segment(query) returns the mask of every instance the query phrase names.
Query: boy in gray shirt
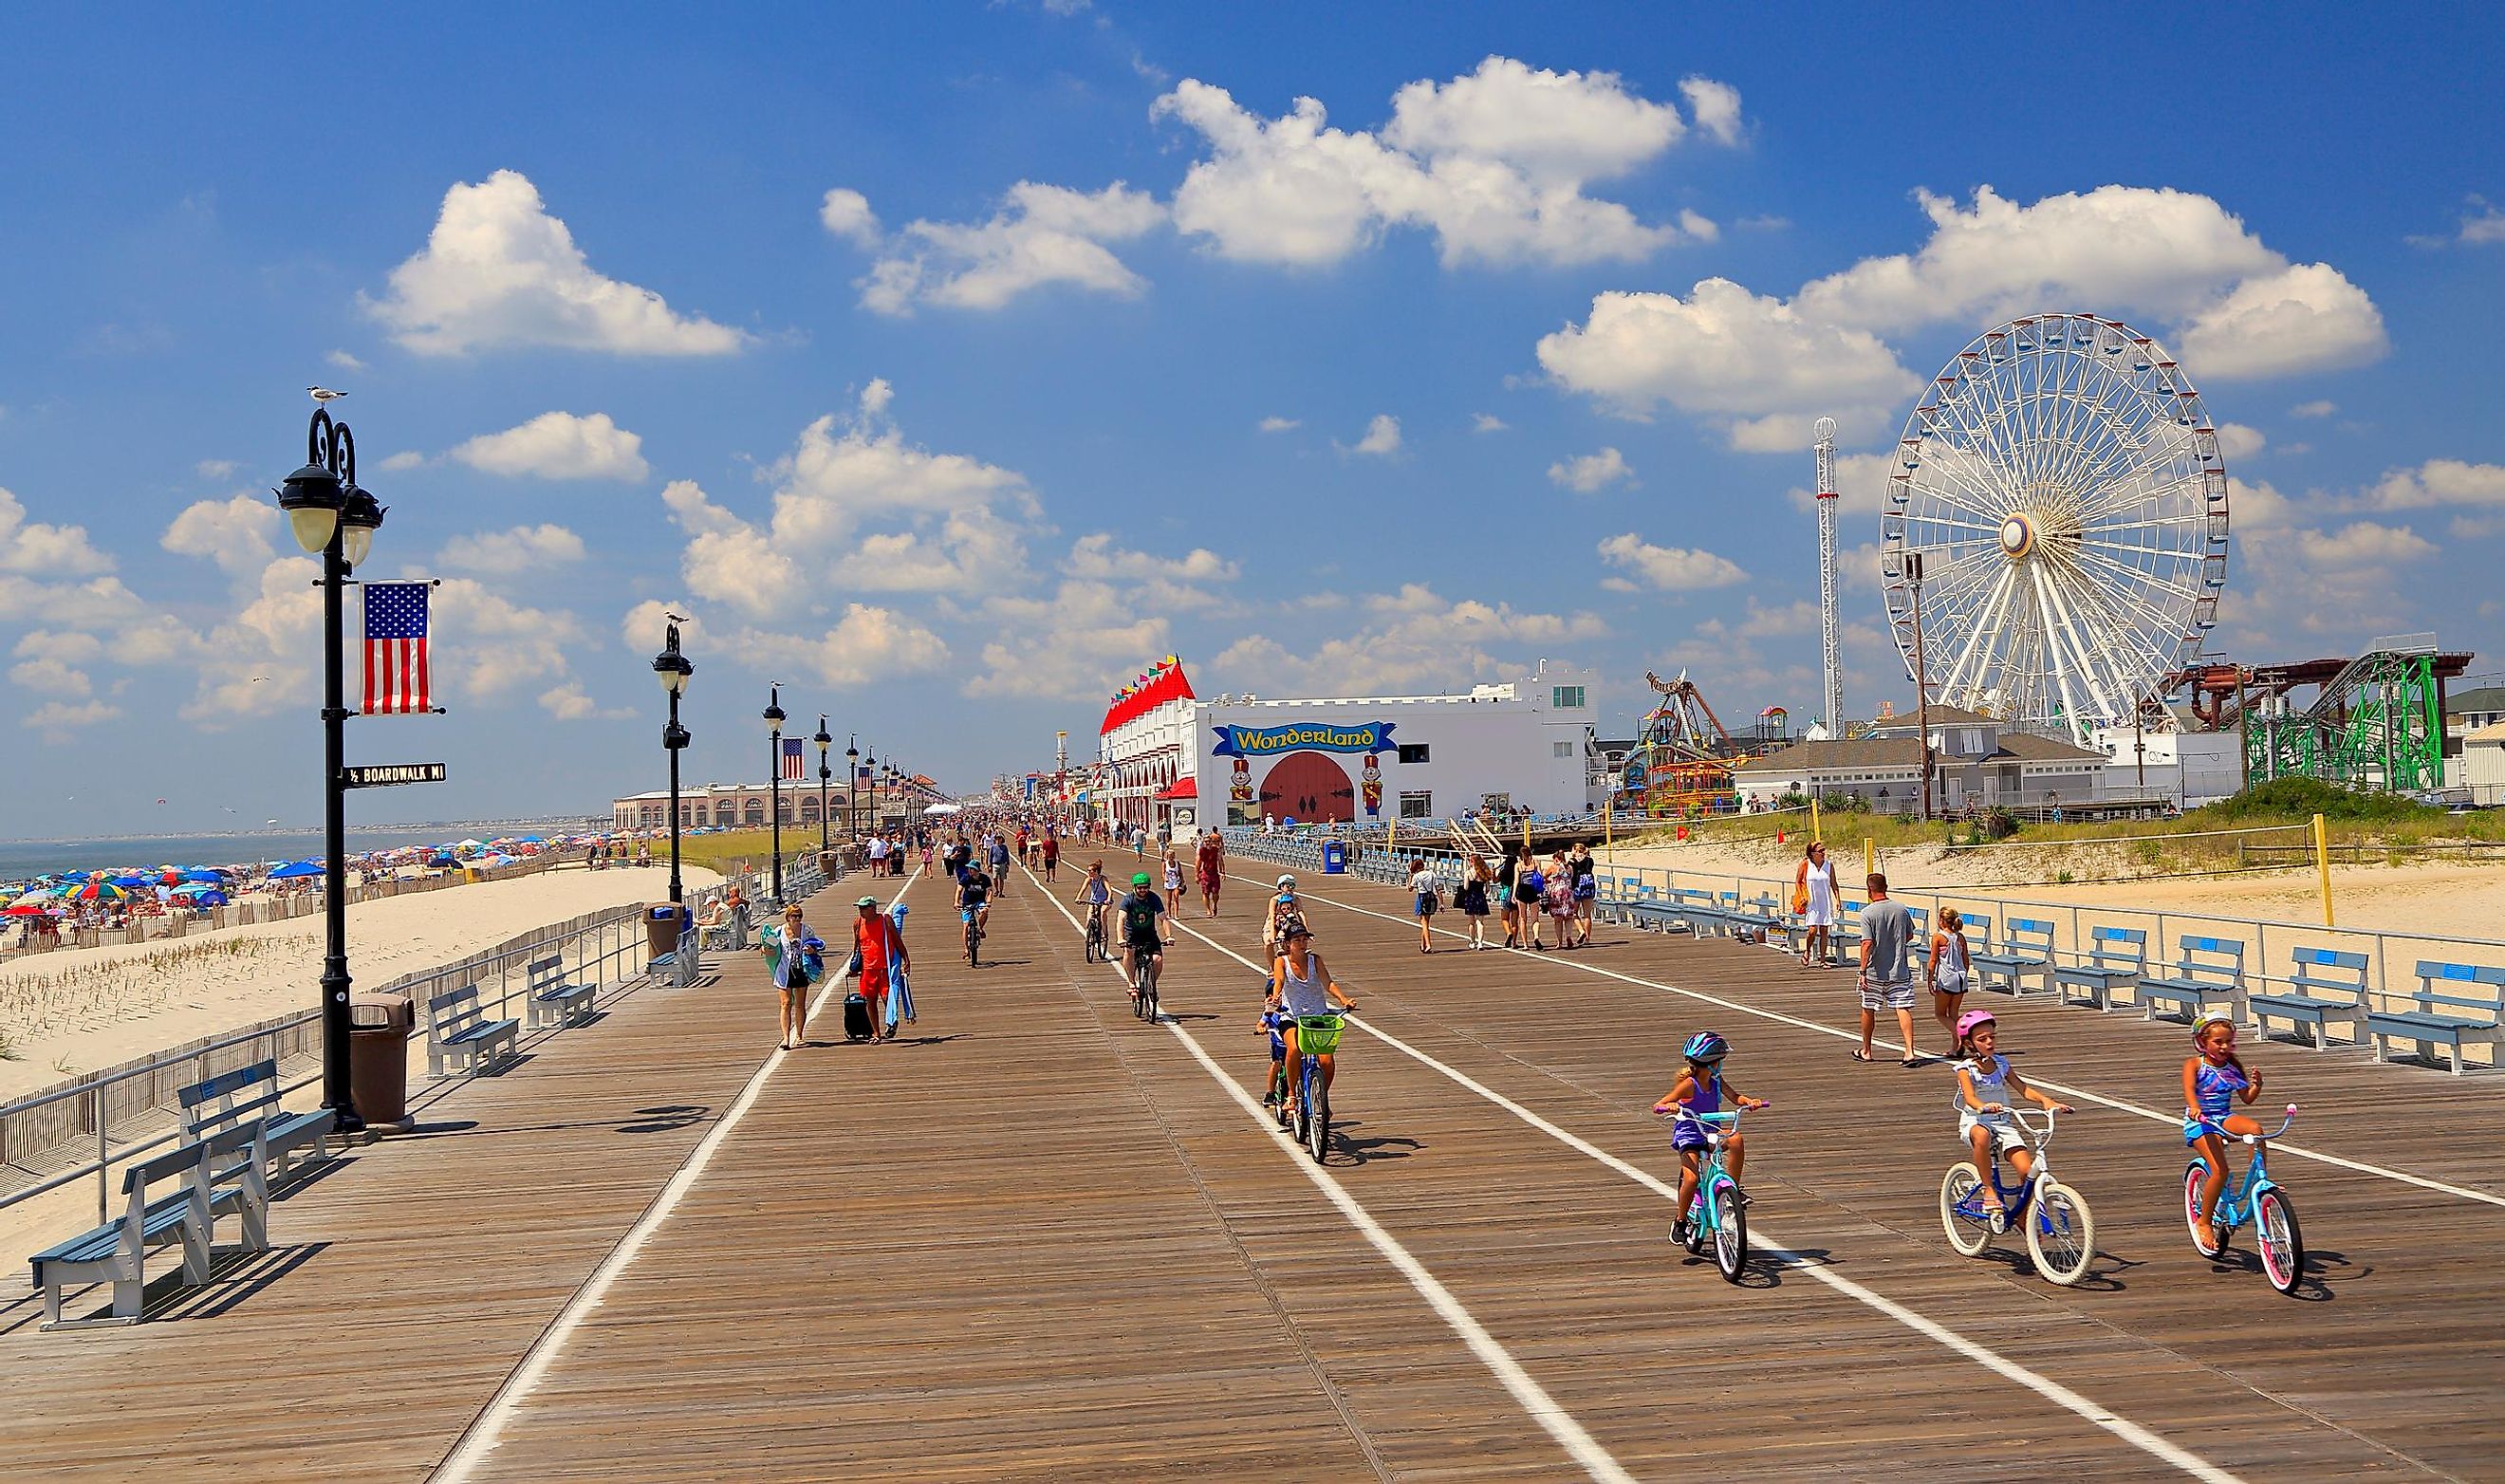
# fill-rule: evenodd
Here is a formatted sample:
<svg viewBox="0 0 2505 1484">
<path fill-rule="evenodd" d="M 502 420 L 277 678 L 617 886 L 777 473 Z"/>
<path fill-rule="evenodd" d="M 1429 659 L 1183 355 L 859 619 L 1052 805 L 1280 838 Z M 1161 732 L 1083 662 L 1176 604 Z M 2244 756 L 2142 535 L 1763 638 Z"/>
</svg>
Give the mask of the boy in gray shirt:
<svg viewBox="0 0 2505 1484">
<path fill-rule="evenodd" d="M 1853 1052 L 1856 1061 L 1874 1061 L 1873 1034 L 1878 1010 L 1891 1008 L 1898 1019 L 1905 1053 L 1900 1065 L 1911 1068 L 1922 1064 L 1915 1047 L 1912 1012 L 1915 993 L 1911 959 L 1912 923 L 1906 907 L 1888 899 L 1886 875 L 1873 871 L 1867 878 L 1869 901 L 1860 915 L 1861 956 L 1859 983 L 1861 1045 Z"/>
</svg>

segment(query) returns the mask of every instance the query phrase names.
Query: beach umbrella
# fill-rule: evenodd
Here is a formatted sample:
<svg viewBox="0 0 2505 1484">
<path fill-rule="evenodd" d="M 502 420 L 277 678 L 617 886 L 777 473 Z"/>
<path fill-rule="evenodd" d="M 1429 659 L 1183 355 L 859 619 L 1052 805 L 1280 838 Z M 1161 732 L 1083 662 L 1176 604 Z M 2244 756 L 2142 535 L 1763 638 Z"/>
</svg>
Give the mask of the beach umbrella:
<svg viewBox="0 0 2505 1484">
<path fill-rule="evenodd" d="M 108 881 L 94 879 L 75 894 L 77 901 L 118 901 L 127 897 L 127 892 Z"/>
<path fill-rule="evenodd" d="M 125 890 L 147 887 L 154 884 L 148 877 L 132 874 L 128 874 L 110 878 L 109 885 Z"/>
<path fill-rule="evenodd" d="M 214 885 L 223 885 L 225 878 L 218 872 L 201 867 L 194 867 L 181 873 L 185 882 Z"/>
<path fill-rule="evenodd" d="M 27 917 L 39 915 L 48 915 L 57 910 L 49 901 L 38 901 L 32 898 L 20 900 L 5 908 L 0 908 L 0 916 L 11 916 Z"/>
<path fill-rule="evenodd" d="M 282 864 L 269 872 L 269 878 L 275 880 L 298 879 L 323 874 L 323 867 L 309 860 Z"/>
</svg>

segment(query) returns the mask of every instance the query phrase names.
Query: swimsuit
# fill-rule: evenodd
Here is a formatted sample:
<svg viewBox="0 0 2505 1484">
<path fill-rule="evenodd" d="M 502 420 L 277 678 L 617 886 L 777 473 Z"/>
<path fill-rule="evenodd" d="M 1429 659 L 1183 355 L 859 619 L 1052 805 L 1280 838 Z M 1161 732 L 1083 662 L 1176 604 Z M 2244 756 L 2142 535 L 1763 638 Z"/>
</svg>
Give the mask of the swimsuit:
<svg viewBox="0 0 2505 1484">
<path fill-rule="evenodd" d="M 2231 1111 L 2235 1095 L 2250 1085 L 2232 1064 L 2212 1065 L 2205 1059 L 2194 1075 L 2199 1118 L 2186 1118 L 2184 1125 L 2186 1146 L 2198 1144 L 2209 1129 L 2220 1126 Z"/>
</svg>

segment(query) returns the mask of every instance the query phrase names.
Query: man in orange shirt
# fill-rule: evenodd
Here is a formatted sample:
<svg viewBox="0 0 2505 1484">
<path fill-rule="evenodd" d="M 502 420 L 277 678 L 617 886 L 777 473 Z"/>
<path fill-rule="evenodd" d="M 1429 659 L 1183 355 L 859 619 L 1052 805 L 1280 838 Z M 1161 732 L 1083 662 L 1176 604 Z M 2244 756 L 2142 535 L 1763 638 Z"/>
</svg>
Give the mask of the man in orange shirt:
<svg viewBox="0 0 2505 1484">
<path fill-rule="evenodd" d="M 879 902 L 874 897 L 866 896 L 857 900 L 858 918 L 855 929 L 855 950 L 860 956 L 859 990 L 867 1003 L 873 1040 L 892 1039 L 897 1033 L 886 1026 L 885 1004 L 890 988 L 889 972 L 891 965 L 899 972 L 909 972 L 909 955 L 898 927 L 879 911 Z"/>
</svg>

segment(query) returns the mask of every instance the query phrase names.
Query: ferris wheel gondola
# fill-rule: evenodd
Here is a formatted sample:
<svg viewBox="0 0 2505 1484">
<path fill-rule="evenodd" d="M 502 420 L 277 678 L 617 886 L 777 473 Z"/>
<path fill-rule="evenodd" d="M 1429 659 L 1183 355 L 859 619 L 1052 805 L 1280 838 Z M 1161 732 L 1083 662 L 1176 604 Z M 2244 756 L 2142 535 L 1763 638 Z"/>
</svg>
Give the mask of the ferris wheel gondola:
<svg viewBox="0 0 2505 1484">
<path fill-rule="evenodd" d="M 1893 636 L 1913 677 L 1917 612 L 1908 571 L 1919 571 L 1921 650 L 1932 698 L 2085 744 L 2098 726 L 2129 720 L 2165 678 L 2190 662 L 2214 620 L 2226 572 L 2229 487 L 2217 438 L 2197 391 L 2156 341 L 2112 319 L 2057 312 L 2010 321 L 1982 335 L 1951 359 L 1903 427 L 1882 514 L 1882 574 Z"/>
</svg>

